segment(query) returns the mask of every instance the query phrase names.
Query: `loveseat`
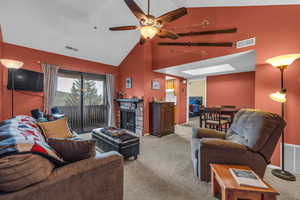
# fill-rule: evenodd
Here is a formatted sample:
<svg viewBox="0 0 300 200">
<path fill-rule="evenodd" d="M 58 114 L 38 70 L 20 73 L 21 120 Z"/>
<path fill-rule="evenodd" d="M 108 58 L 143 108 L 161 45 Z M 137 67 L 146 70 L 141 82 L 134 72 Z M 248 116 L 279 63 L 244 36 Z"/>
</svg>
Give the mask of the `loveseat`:
<svg viewBox="0 0 300 200">
<path fill-rule="evenodd" d="M 28 180 L 32 181 L 32 179 L 38 180 L 38 182 L 16 191 L 7 192 L 0 192 L 0 200 L 89 200 L 123 200 L 123 158 L 117 152 L 97 153 L 95 157 L 90 158 L 67 164 L 59 165 L 46 155 L 38 152 L 43 146 L 31 148 L 31 150 L 26 149 L 28 145 L 23 146 L 22 148 L 11 146 L 7 152 L 3 154 L 5 141 L 9 138 L 9 133 L 16 131 L 24 131 L 25 139 L 32 138 L 28 133 L 37 134 L 41 131 L 32 124 L 33 119 L 26 117 L 31 122 L 19 120 L 22 118 L 9 120 L 0 124 L 0 142 L 1 146 L 0 151 L 1 155 L 0 160 L 0 185 L 10 189 L 13 184 L 18 184 Z M 7 179 L 13 182 L 11 184 L 6 182 Z M 25 129 L 30 131 L 25 134 Z M 18 177 L 15 181 L 12 177 Z M 48 177 L 44 178 L 46 173 Z M 31 129 L 27 127 L 31 126 Z"/>
</svg>

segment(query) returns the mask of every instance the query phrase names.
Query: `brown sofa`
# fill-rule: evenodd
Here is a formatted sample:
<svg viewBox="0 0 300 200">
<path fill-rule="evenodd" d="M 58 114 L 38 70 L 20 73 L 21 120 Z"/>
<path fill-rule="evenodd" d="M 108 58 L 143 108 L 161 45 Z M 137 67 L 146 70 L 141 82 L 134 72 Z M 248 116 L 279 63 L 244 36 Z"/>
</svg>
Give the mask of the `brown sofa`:
<svg viewBox="0 0 300 200">
<path fill-rule="evenodd" d="M 63 166 L 55 169 L 46 180 L 16 192 L 8 193 L 0 193 L 0 200 L 123 200 L 123 159 L 117 152 L 109 152 L 107 153 L 97 154 L 95 158 L 86 159 Z"/>
<path fill-rule="evenodd" d="M 233 122 L 226 134 L 224 133 L 209 129 L 194 128 L 191 143 L 192 160 L 195 173 L 199 177 L 201 181 L 210 181 L 210 163 L 246 165 L 250 166 L 259 176 L 263 177 L 265 172 L 266 166 L 270 163 L 270 159 L 274 151 L 274 150 L 285 124 L 284 120 L 279 115 L 252 109 L 242 109 L 236 114 Z"/>
</svg>

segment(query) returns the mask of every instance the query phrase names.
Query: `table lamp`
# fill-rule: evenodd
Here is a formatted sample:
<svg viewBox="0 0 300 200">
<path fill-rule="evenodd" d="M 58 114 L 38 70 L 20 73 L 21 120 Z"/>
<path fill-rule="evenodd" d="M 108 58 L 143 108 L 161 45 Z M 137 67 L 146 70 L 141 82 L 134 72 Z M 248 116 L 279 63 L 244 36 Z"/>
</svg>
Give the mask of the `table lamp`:
<svg viewBox="0 0 300 200">
<path fill-rule="evenodd" d="M 300 58 L 300 54 L 287 54 L 289 55 L 284 55 L 271 58 L 267 60 L 266 61 L 266 62 L 279 69 L 281 73 L 281 89 L 278 91 L 274 93 L 270 94 L 270 98 L 275 101 L 281 103 L 281 113 L 283 120 L 285 112 L 284 114 L 285 103 L 287 100 L 287 91 L 284 86 L 284 70 L 297 59 Z M 272 174 L 277 177 L 288 181 L 295 181 L 296 177 L 291 173 L 285 170 L 284 155 L 284 130 L 282 131 L 281 144 L 281 158 L 282 156 L 281 165 L 281 169 L 274 169 L 272 170 Z"/>
<path fill-rule="evenodd" d="M 14 115 L 14 83 L 15 85 L 14 74 L 15 70 L 16 70 L 22 67 L 24 63 L 20 61 L 7 59 L 0 59 L 1 64 L 5 66 L 6 68 L 11 69 L 12 75 L 11 73 L 12 77 L 12 101 L 11 116 L 13 119 Z"/>
</svg>

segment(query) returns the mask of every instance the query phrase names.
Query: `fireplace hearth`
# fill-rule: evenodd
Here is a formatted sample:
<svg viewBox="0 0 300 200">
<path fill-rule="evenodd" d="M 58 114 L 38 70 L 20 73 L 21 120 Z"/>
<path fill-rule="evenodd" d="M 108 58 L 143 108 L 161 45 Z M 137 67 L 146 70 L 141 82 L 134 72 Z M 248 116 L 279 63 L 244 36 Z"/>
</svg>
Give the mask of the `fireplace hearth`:
<svg viewBox="0 0 300 200">
<path fill-rule="evenodd" d="M 136 132 L 136 115 L 135 110 L 131 111 L 133 110 L 121 110 L 120 113 L 120 128 L 128 130 L 132 132 Z"/>
</svg>

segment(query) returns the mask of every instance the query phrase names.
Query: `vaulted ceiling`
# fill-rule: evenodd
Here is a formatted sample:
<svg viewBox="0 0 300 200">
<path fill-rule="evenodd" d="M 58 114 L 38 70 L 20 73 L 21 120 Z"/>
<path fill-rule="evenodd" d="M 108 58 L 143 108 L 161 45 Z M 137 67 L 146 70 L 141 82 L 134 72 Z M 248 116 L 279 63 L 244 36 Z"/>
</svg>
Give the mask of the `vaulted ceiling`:
<svg viewBox="0 0 300 200">
<path fill-rule="evenodd" d="M 0 22 L 2 29 L 5 42 L 32 48 L 102 63 L 118 66 L 134 47 L 138 41 L 140 36 L 138 31 L 109 32 L 108 28 L 112 26 L 131 25 L 136 25 L 139 23 L 127 7 L 123 0 L 53 0 L 49 1 L 41 0 L 2 0 L 0 3 Z M 151 0 L 151 13 L 157 17 L 167 12 L 183 6 L 190 7 L 228 6 L 267 5 L 294 4 L 300 4 L 298 0 L 253 0 L 249 1 L 241 0 L 228 0 L 226 1 L 214 0 Z M 143 10 L 146 10 L 146 0 L 135 0 Z M 66 45 L 79 50 L 77 51 L 66 49 Z"/>
</svg>

